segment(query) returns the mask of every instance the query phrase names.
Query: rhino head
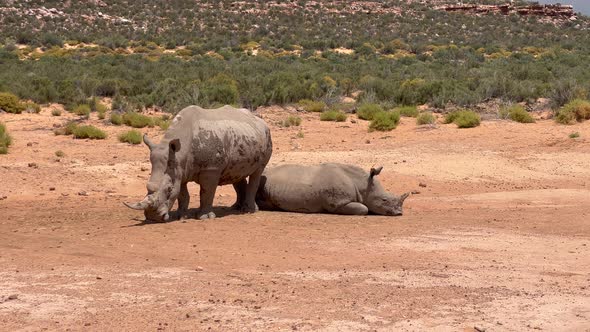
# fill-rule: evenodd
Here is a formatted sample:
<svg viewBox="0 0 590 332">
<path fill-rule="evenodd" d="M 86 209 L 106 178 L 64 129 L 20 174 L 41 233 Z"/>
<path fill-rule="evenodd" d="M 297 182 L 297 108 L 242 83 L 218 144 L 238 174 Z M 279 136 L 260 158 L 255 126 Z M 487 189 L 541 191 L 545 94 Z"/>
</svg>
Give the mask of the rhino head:
<svg viewBox="0 0 590 332">
<path fill-rule="evenodd" d="M 150 160 L 152 167 L 151 175 L 147 185 L 147 195 L 142 201 L 132 204 L 124 203 L 127 207 L 137 210 L 143 210 L 146 220 L 155 221 L 169 221 L 169 212 L 178 196 L 181 189 L 181 183 L 179 175 L 177 173 L 177 152 L 181 149 L 180 139 L 175 139 L 157 144 L 150 141 L 147 135 L 143 135 L 143 140 L 150 150 Z"/>
<path fill-rule="evenodd" d="M 366 198 L 366 205 L 371 212 L 381 215 L 394 216 L 401 216 L 403 213 L 403 202 L 411 193 L 405 193 L 400 196 L 394 195 L 385 191 L 378 180 L 375 177 L 380 174 L 383 167 L 381 166 L 377 168 L 371 168 L 368 182 Z"/>
</svg>

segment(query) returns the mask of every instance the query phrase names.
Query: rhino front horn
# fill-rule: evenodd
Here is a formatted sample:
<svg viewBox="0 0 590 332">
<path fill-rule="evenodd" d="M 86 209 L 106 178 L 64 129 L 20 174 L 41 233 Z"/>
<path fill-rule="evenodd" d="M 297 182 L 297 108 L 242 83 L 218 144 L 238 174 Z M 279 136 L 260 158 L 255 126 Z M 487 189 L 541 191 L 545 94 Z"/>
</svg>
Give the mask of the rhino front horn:
<svg viewBox="0 0 590 332">
<path fill-rule="evenodd" d="M 400 202 L 402 202 L 403 203 L 406 198 L 411 194 L 409 193 L 404 193 L 404 194 L 400 196 Z"/>
<path fill-rule="evenodd" d="M 137 210 L 144 210 L 149 207 L 150 203 L 150 199 L 148 195 L 145 199 L 140 202 L 135 203 L 131 203 L 123 202 L 124 205 L 132 209 Z"/>
</svg>

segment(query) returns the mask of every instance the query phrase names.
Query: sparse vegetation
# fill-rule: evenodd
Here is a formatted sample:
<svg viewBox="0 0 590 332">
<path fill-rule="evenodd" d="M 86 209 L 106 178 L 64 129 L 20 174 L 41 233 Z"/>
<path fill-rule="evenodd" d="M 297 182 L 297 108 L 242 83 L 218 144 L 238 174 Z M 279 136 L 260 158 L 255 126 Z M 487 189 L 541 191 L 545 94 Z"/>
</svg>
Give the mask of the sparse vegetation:
<svg viewBox="0 0 590 332">
<path fill-rule="evenodd" d="M 555 119 L 558 123 L 567 125 L 572 124 L 576 122 L 582 122 L 586 120 L 590 119 L 590 101 L 580 99 L 576 99 L 568 103 L 558 110 Z"/>
<path fill-rule="evenodd" d="M 55 151 L 55 156 L 59 158 L 61 158 L 65 156 L 65 154 L 62 150 L 59 150 Z"/>
<path fill-rule="evenodd" d="M 342 122 L 346 121 L 347 117 L 347 115 L 343 112 L 336 110 L 327 110 L 329 111 L 325 111 L 320 114 L 320 120 L 323 121 L 329 121 Z"/>
<path fill-rule="evenodd" d="M 135 112 L 127 112 L 123 114 L 122 119 L 123 123 L 134 128 L 154 127 L 154 121 L 151 117 Z"/>
<path fill-rule="evenodd" d="M 301 129 L 297 134 L 297 138 L 304 138 L 304 136 L 305 136 L 303 131 Z"/>
<path fill-rule="evenodd" d="M 280 126 L 284 127 L 299 126 L 301 125 L 302 120 L 300 117 L 296 116 L 289 116 L 287 119 L 283 120 L 280 124 Z"/>
<path fill-rule="evenodd" d="M 419 112 L 416 106 L 401 106 L 403 107 L 398 107 L 393 110 L 398 111 L 399 111 L 401 116 L 408 117 L 412 117 L 416 118 L 419 114 Z"/>
<path fill-rule="evenodd" d="M 23 105 L 25 105 L 25 111 L 31 113 L 39 114 L 41 111 L 41 107 L 37 103 L 31 102 L 27 102 Z"/>
<path fill-rule="evenodd" d="M 136 130 L 130 130 L 121 134 L 120 134 L 118 138 L 120 142 L 123 142 L 133 144 L 140 144 L 142 141 L 142 136 L 140 132 Z"/>
<path fill-rule="evenodd" d="M 57 109 L 52 109 L 51 114 L 53 116 L 61 116 L 62 113 L 61 110 Z"/>
<path fill-rule="evenodd" d="M 434 124 L 436 120 L 432 112 L 420 112 L 416 118 L 416 121 L 417 125 Z"/>
<path fill-rule="evenodd" d="M 327 106 L 324 102 L 320 101 L 314 101 L 306 99 L 302 100 L 301 99 L 298 103 L 300 107 L 304 110 L 308 112 L 322 112 L 326 110 Z"/>
<path fill-rule="evenodd" d="M 572 139 L 579 138 L 580 136 L 579 132 L 574 132 L 569 134 L 569 138 Z"/>
<path fill-rule="evenodd" d="M 72 133 L 74 138 L 79 139 L 105 139 L 108 135 L 103 131 L 91 125 L 84 125 L 82 126 L 78 126 L 74 129 Z"/>
<path fill-rule="evenodd" d="M 517 104 L 507 107 L 501 108 L 499 114 L 500 118 L 505 119 L 509 119 L 516 122 L 525 123 L 534 123 L 535 121 L 533 117 L 528 113 L 522 105 Z"/>
<path fill-rule="evenodd" d="M 16 95 L 9 93 L 4 93 L 0 92 L 0 109 L 8 113 L 20 114 L 25 110 L 25 106 Z"/>
<path fill-rule="evenodd" d="M 113 112 L 110 116 L 110 122 L 114 125 L 115 125 L 119 126 L 123 124 L 123 119 L 122 115 L 121 115 L 117 113 Z"/>
<path fill-rule="evenodd" d="M 82 104 L 78 105 L 72 110 L 72 114 L 73 113 L 80 116 L 88 117 L 91 111 L 90 106 L 85 104 Z"/>
<path fill-rule="evenodd" d="M 382 111 L 373 115 L 372 119 L 369 126 L 369 131 L 375 131 L 373 130 L 382 131 L 390 131 L 396 128 L 400 120 L 400 113 L 396 111 Z"/>
<path fill-rule="evenodd" d="M 63 127 L 55 129 L 54 132 L 55 135 L 72 135 L 74 131 L 78 126 L 78 124 L 74 121 L 70 121 Z"/>
<path fill-rule="evenodd" d="M 469 110 L 459 110 L 450 113 L 446 115 L 444 122 L 446 124 L 450 123 L 454 123 L 460 128 L 471 128 L 479 126 L 481 121 L 481 117 L 473 111 Z"/>
<path fill-rule="evenodd" d="M 368 120 L 372 120 L 377 113 L 379 113 L 383 112 L 383 108 L 379 105 L 375 104 L 363 104 L 358 108 L 357 112 L 357 116 L 361 119 Z"/>
<path fill-rule="evenodd" d="M 9 146 L 12 144 L 12 139 L 10 135 L 8 133 L 5 125 L 4 124 L 0 122 L 0 154 L 7 154 Z"/>
</svg>

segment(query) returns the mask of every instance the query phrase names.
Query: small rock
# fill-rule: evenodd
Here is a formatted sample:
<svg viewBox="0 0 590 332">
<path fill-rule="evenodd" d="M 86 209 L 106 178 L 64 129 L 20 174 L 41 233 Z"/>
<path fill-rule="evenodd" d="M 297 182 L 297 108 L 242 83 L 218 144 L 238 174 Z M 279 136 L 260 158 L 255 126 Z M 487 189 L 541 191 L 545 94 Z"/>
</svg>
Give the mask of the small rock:
<svg viewBox="0 0 590 332">
<path fill-rule="evenodd" d="M 27 145 L 29 147 L 33 146 L 33 143 L 32 142 L 28 142 Z"/>
<path fill-rule="evenodd" d="M 77 193 L 79 194 L 77 195 L 82 196 L 88 196 L 88 193 L 85 191 L 81 191 Z"/>
<path fill-rule="evenodd" d="M 7 300 L 14 300 L 18 299 L 18 295 L 16 294 L 11 294 L 13 295 L 8 296 Z"/>
<path fill-rule="evenodd" d="M 142 171 L 147 171 L 148 169 L 148 168 L 143 166 L 139 169 Z"/>
<path fill-rule="evenodd" d="M 62 196 L 69 196 L 69 194 L 67 193 L 61 193 Z"/>
<path fill-rule="evenodd" d="M 51 126 L 53 126 L 53 128 L 59 128 L 62 126 L 59 124 L 55 123 Z"/>
<path fill-rule="evenodd" d="M 54 187 L 49 187 L 49 191 L 54 191 L 57 189 Z"/>
<path fill-rule="evenodd" d="M 475 331 L 480 332 L 485 332 L 486 330 L 486 329 L 482 327 L 474 326 Z"/>
<path fill-rule="evenodd" d="M 365 142 L 366 144 L 370 144 L 371 142 L 368 138 Z"/>
<path fill-rule="evenodd" d="M 5 196 L 0 196 L 0 200 L 4 200 L 7 199 L 7 196 L 3 195 Z"/>
<path fill-rule="evenodd" d="M 102 277 L 98 276 L 96 276 L 97 281 L 98 280 L 102 280 Z"/>
<path fill-rule="evenodd" d="M 417 190 L 415 190 L 411 192 L 411 194 L 416 195 L 416 194 L 420 194 L 421 192 Z"/>
<path fill-rule="evenodd" d="M 195 269 L 195 271 L 199 272 L 204 271 L 204 268 L 200 266 L 197 266 Z"/>
<path fill-rule="evenodd" d="M 427 187 L 427 185 L 425 183 L 421 182 L 419 184 L 420 187 Z"/>
<path fill-rule="evenodd" d="M 28 163 L 28 167 L 33 168 L 38 168 L 38 165 L 36 163 L 32 162 L 33 163 Z"/>
<path fill-rule="evenodd" d="M 354 119 L 350 119 L 352 120 L 350 122 L 354 124 L 355 123 L 356 123 L 358 122 Z"/>
</svg>

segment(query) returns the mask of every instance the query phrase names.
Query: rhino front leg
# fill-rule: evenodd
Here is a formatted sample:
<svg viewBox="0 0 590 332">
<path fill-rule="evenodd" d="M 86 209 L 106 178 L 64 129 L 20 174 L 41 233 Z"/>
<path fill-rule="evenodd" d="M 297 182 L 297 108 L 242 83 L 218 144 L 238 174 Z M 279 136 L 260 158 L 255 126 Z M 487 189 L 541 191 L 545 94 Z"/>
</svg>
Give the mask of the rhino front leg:
<svg viewBox="0 0 590 332">
<path fill-rule="evenodd" d="M 248 179 L 248 183 L 246 187 L 246 193 L 244 203 L 241 208 L 241 212 L 252 213 L 257 212 L 259 209 L 257 205 L 255 200 L 258 189 L 260 184 L 261 176 L 264 170 L 264 166 L 250 175 Z"/>
<path fill-rule="evenodd" d="M 330 212 L 338 214 L 347 215 L 367 215 L 369 210 L 368 209 L 364 204 L 356 202 L 352 202 L 340 207 L 335 210 Z"/>
<path fill-rule="evenodd" d="M 180 220 L 185 220 L 188 216 L 188 210 L 190 199 L 190 195 L 188 191 L 187 184 L 188 183 L 182 183 L 181 185 L 181 189 L 178 198 L 178 215 Z"/>
<path fill-rule="evenodd" d="M 246 202 L 244 202 L 246 194 L 246 190 L 248 183 L 246 179 L 245 179 L 233 184 L 233 186 L 236 192 L 237 197 L 236 202 L 232 205 L 232 209 L 240 210 L 244 204 Z"/>
<path fill-rule="evenodd" d="M 218 171 L 203 171 L 199 174 L 200 196 L 200 210 L 198 216 L 199 219 L 214 219 L 216 216 L 214 212 L 212 212 L 212 206 L 215 194 L 219 181 L 220 175 Z"/>
</svg>

